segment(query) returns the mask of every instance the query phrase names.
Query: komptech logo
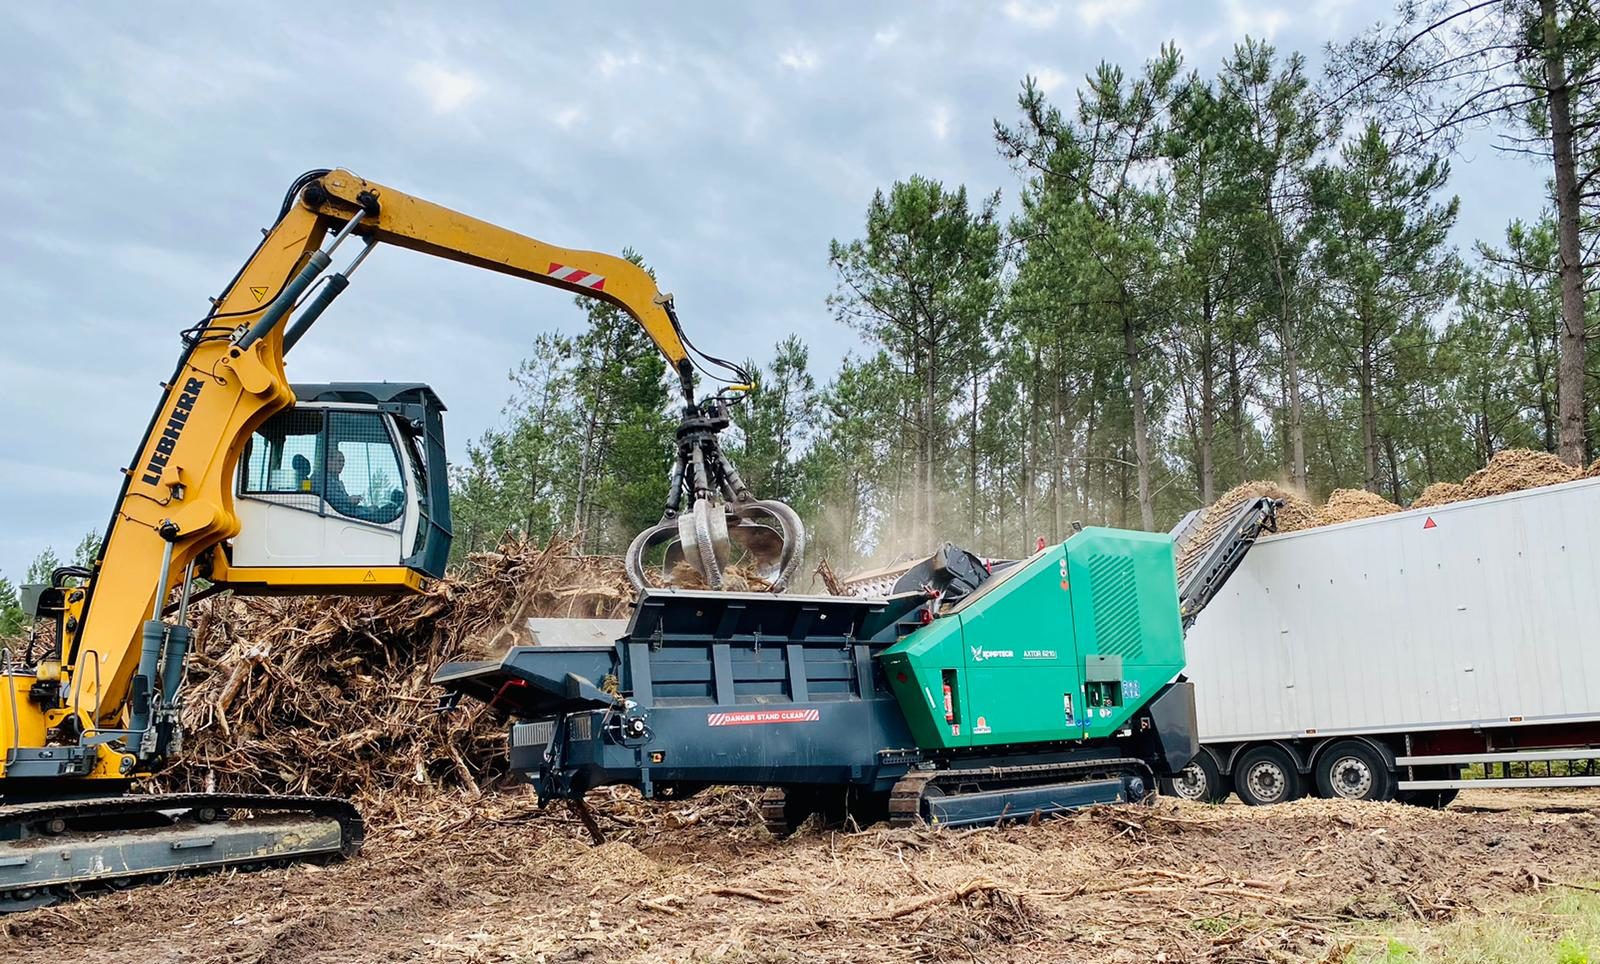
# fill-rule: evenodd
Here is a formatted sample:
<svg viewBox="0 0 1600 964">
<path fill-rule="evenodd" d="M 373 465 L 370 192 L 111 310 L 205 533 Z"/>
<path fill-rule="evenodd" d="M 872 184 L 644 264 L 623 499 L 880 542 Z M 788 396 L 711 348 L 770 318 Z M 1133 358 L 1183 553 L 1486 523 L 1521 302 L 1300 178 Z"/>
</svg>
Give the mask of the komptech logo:
<svg viewBox="0 0 1600 964">
<path fill-rule="evenodd" d="M 145 468 L 141 481 L 150 485 L 157 485 L 193 410 L 203 386 L 202 380 L 191 377 L 186 381 Z"/>
<path fill-rule="evenodd" d="M 973 662 L 980 662 L 991 659 L 1004 658 L 1014 658 L 1014 651 L 1009 649 L 1002 650 L 988 649 L 980 647 L 970 647 Z"/>
</svg>

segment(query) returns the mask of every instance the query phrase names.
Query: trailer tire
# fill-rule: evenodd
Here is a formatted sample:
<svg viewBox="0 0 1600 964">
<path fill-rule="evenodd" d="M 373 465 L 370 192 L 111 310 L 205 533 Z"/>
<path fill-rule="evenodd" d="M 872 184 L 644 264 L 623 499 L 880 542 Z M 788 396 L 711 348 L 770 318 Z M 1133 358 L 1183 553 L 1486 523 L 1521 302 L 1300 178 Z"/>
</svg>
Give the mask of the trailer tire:
<svg viewBox="0 0 1600 964">
<path fill-rule="evenodd" d="M 1318 754 L 1314 770 L 1317 792 L 1322 798 L 1373 801 L 1386 801 L 1394 798 L 1395 777 L 1384 757 L 1368 743 L 1358 740 L 1343 740 L 1328 747 Z"/>
<path fill-rule="evenodd" d="M 1183 769 L 1176 774 L 1160 777 L 1160 791 L 1164 795 L 1181 799 L 1214 804 L 1224 802 L 1231 791 L 1230 781 L 1220 773 L 1220 769 L 1211 754 L 1203 750 Z"/>
<path fill-rule="evenodd" d="M 1277 745 L 1263 744 L 1246 750 L 1238 758 L 1234 766 L 1234 791 L 1245 804 L 1253 806 L 1268 805 L 1293 801 L 1303 795 L 1303 782 L 1293 758 L 1287 751 Z"/>
</svg>

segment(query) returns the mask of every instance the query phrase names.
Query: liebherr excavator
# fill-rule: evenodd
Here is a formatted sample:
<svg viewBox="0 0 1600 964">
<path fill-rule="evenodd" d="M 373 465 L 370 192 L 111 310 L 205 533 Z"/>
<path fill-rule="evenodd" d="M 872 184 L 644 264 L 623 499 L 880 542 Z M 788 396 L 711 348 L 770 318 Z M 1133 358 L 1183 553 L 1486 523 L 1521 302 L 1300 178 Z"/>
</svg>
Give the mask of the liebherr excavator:
<svg viewBox="0 0 1600 964">
<path fill-rule="evenodd" d="M 687 561 L 714 587 L 731 561 L 745 562 L 780 591 L 799 565 L 805 533 L 791 508 L 755 499 L 717 443 L 741 384 L 697 401 L 695 370 L 715 378 L 708 364 L 748 383 L 742 368 L 696 350 L 679 327 L 671 295 L 660 292 L 649 273 L 622 257 L 556 247 L 337 170 L 314 170 L 293 181 L 272 227 L 202 320 L 183 331 L 180 357 L 124 477 L 98 556 L 90 568 L 58 568 L 49 583 L 23 594 L 37 631 L 30 645 L 0 655 L 0 912 L 39 906 L 84 887 L 117 886 L 150 875 L 353 852 L 362 842 L 361 816 L 346 800 L 306 797 L 129 794 L 129 790 L 182 751 L 180 715 L 192 587 L 246 594 L 369 594 L 414 592 L 444 572 L 452 533 L 440 399 L 427 385 L 384 382 L 290 385 L 283 360 L 350 283 L 351 275 L 379 244 L 388 244 L 526 279 L 610 303 L 632 315 L 667 358 L 682 390 L 683 412 L 662 520 L 635 539 L 628 553 L 629 573 L 640 587 Z M 342 269 L 328 273 L 335 250 L 353 242 L 360 248 Z"/>
</svg>

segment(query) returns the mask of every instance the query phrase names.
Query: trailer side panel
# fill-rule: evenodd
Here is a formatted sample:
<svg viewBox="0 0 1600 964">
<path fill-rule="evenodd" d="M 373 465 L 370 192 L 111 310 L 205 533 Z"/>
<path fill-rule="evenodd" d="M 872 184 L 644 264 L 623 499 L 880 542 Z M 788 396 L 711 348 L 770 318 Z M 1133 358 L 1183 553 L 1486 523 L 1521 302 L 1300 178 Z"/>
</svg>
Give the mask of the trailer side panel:
<svg viewBox="0 0 1600 964">
<path fill-rule="evenodd" d="M 1197 684 L 1199 728 L 1204 742 L 1536 724 L 1600 720 L 1600 479 L 1584 481 L 1262 538 L 1188 635 L 1189 675 Z"/>
</svg>

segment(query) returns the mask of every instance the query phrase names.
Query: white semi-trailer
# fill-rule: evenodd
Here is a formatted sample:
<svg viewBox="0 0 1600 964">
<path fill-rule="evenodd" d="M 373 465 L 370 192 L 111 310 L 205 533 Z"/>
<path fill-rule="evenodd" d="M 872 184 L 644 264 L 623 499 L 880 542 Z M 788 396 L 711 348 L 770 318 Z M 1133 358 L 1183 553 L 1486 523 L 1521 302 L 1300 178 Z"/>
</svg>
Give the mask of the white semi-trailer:
<svg viewBox="0 0 1600 964">
<path fill-rule="evenodd" d="M 1188 674 L 1196 686 L 1202 755 L 1166 788 L 1189 798 L 1219 800 L 1232 791 L 1249 804 L 1275 803 L 1307 795 L 1446 804 L 1462 786 L 1568 787 L 1600 785 L 1600 478 L 1260 538 L 1187 634 Z"/>
</svg>

